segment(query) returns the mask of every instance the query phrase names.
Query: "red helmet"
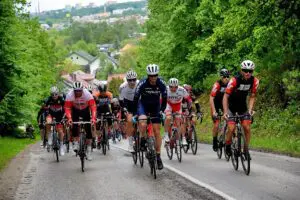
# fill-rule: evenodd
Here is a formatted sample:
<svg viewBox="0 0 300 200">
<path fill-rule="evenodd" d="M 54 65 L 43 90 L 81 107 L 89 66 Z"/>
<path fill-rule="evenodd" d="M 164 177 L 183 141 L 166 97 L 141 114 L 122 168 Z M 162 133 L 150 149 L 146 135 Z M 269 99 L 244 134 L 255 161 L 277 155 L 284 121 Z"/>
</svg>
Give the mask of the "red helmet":
<svg viewBox="0 0 300 200">
<path fill-rule="evenodd" d="M 187 84 L 184 84 L 183 87 L 189 92 L 193 91 L 192 90 L 192 86 Z"/>
</svg>

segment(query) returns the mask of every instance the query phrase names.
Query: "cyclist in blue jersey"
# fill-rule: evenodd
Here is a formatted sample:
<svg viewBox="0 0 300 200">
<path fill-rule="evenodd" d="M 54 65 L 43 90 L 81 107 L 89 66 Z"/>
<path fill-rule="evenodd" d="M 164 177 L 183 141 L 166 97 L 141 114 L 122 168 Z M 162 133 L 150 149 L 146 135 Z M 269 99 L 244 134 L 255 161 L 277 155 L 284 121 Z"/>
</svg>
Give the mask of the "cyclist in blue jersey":
<svg viewBox="0 0 300 200">
<path fill-rule="evenodd" d="M 161 113 L 163 113 L 166 107 L 167 101 L 167 94 L 166 85 L 164 81 L 158 76 L 159 70 L 159 66 L 155 64 L 149 64 L 146 68 L 148 77 L 140 81 L 136 89 L 134 99 L 134 103 L 137 108 L 137 112 L 140 121 L 139 122 L 139 129 L 142 136 L 146 136 L 145 135 L 147 124 L 147 115 L 150 115 L 153 126 L 153 131 L 155 138 L 156 142 L 157 162 L 158 168 L 159 170 L 163 169 L 163 164 L 160 155 L 160 150 L 162 139 L 160 133 L 160 123 Z M 144 137 L 142 137 L 141 142 L 141 148 L 144 149 L 145 143 L 146 141 Z"/>
</svg>

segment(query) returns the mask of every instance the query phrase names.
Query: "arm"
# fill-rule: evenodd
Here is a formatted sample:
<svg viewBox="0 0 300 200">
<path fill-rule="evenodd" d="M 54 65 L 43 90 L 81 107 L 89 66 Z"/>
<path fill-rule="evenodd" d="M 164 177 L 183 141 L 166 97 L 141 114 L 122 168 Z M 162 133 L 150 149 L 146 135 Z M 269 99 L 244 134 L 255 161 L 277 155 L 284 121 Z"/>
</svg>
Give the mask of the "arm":
<svg viewBox="0 0 300 200">
<path fill-rule="evenodd" d="M 228 108 L 229 110 L 228 106 L 228 102 L 229 94 L 225 93 L 223 98 L 223 102 L 221 103 L 223 103 L 224 117 L 226 120 L 228 113 Z"/>
<path fill-rule="evenodd" d="M 164 112 L 165 108 L 166 110 L 167 102 L 167 88 L 164 82 L 164 81 L 161 80 L 161 87 L 160 87 L 162 99 L 161 107 L 160 111 Z"/>
<path fill-rule="evenodd" d="M 88 103 L 91 113 L 93 122 L 94 121 L 96 121 L 96 104 L 94 98 L 93 98 L 89 100 L 88 99 Z"/>
<path fill-rule="evenodd" d="M 210 96 L 209 100 L 210 104 L 211 110 L 212 113 L 210 114 L 214 115 L 216 112 L 215 106 L 214 103 L 214 99 L 215 97 L 214 96 Z"/>
<path fill-rule="evenodd" d="M 249 98 L 249 108 L 248 110 L 250 115 L 254 114 L 253 113 L 253 110 L 256 98 L 256 94 L 259 84 L 259 80 L 256 78 L 254 78 L 254 81 L 253 86 L 251 92 L 251 94 Z"/>
</svg>

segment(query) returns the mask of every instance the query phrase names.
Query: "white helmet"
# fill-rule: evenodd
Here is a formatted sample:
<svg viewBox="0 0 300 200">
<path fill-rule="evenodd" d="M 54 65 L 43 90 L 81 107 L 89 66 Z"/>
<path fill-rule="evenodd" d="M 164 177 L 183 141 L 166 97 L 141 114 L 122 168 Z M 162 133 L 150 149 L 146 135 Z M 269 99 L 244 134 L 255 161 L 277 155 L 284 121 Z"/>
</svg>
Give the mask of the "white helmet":
<svg viewBox="0 0 300 200">
<path fill-rule="evenodd" d="M 177 87 L 179 83 L 178 79 L 174 78 L 171 78 L 169 81 L 169 86 Z"/>
<path fill-rule="evenodd" d="M 77 81 L 73 83 L 73 89 L 76 90 L 82 90 L 83 89 L 83 85 L 82 82 L 78 81 Z"/>
<path fill-rule="evenodd" d="M 241 69 L 243 69 L 254 70 L 255 66 L 255 64 L 250 60 L 246 60 L 242 62 L 241 65 Z"/>
<path fill-rule="evenodd" d="M 117 98 L 113 98 L 111 101 L 111 103 L 118 103 L 118 99 Z"/>
<path fill-rule="evenodd" d="M 53 94 L 58 94 L 59 93 L 59 89 L 55 86 L 54 86 L 50 88 L 50 93 Z"/>
<path fill-rule="evenodd" d="M 93 87 L 90 85 L 89 85 L 85 88 L 88 89 L 86 90 L 93 91 Z"/>
<path fill-rule="evenodd" d="M 159 66 L 155 64 L 150 64 L 146 67 L 147 71 L 147 74 L 150 75 L 157 75 L 159 72 Z"/>
<path fill-rule="evenodd" d="M 137 75 L 135 71 L 131 70 L 127 72 L 126 77 L 127 80 L 136 79 L 137 77 Z"/>
</svg>

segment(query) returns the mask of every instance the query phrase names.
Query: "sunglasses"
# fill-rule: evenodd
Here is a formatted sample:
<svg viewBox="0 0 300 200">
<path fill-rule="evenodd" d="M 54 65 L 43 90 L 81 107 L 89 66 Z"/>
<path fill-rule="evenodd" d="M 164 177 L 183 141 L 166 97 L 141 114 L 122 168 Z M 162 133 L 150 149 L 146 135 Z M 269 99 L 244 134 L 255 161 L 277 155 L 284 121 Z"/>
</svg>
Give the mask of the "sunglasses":
<svg viewBox="0 0 300 200">
<path fill-rule="evenodd" d="M 148 77 L 158 77 L 158 74 L 154 75 L 148 75 Z"/>
<path fill-rule="evenodd" d="M 52 93 L 51 96 L 58 96 L 58 93 Z"/>
<path fill-rule="evenodd" d="M 136 79 L 127 79 L 127 82 L 136 82 Z"/>
<path fill-rule="evenodd" d="M 179 87 L 177 86 L 169 86 L 170 89 L 177 89 Z"/>
<path fill-rule="evenodd" d="M 79 92 L 77 93 L 84 91 L 81 89 L 79 90 L 74 90 L 74 92 Z"/>
<path fill-rule="evenodd" d="M 242 69 L 243 72 L 248 73 L 253 73 L 253 70 L 246 69 Z"/>
<path fill-rule="evenodd" d="M 222 76 L 222 78 L 229 78 L 229 76 Z"/>
</svg>

